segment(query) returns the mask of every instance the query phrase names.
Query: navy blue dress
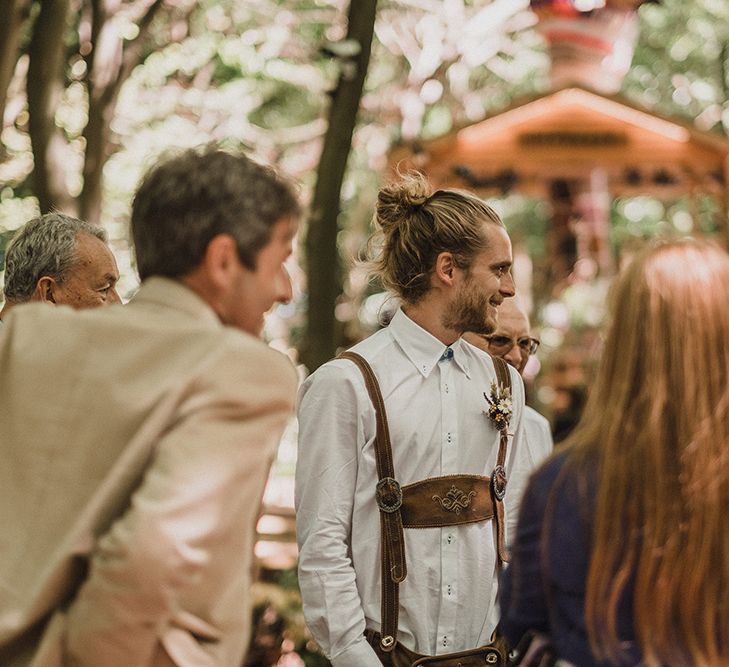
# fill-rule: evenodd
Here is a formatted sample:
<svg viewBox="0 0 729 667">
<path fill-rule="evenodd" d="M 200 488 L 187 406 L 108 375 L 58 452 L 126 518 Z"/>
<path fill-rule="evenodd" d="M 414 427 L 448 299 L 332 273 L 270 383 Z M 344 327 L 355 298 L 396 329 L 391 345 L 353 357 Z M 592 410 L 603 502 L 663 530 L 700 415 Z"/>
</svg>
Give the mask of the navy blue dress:
<svg viewBox="0 0 729 667">
<path fill-rule="evenodd" d="M 522 500 L 516 538 L 512 544 L 511 561 L 502 578 L 500 593 L 501 616 L 500 629 L 511 646 L 515 646 L 525 632 L 532 629 L 549 635 L 559 657 L 581 667 L 604 667 L 616 665 L 641 665 L 641 654 L 635 642 L 631 599 L 633 590 L 632 582 L 628 582 L 618 608 L 618 632 L 624 652 L 624 660 L 618 663 L 597 661 L 591 652 L 584 621 L 585 586 L 589 563 L 591 524 L 595 500 L 594 471 L 574 473 L 563 470 L 566 455 L 558 454 L 534 474 Z"/>
</svg>

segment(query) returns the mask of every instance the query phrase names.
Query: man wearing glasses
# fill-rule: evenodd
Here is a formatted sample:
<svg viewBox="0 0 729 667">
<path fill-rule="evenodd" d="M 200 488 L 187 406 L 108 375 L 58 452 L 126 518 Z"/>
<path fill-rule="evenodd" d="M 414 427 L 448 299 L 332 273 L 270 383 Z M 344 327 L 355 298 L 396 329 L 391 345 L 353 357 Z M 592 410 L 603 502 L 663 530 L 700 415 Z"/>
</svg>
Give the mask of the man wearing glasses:
<svg viewBox="0 0 729 667">
<path fill-rule="evenodd" d="M 463 336 L 467 341 L 492 355 L 502 358 L 522 375 L 530 355 L 535 354 L 540 342 L 531 336 L 529 319 L 515 297 L 505 299 L 498 310 L 498 320 L 495 332 L 482 335 L 469 332 Z M 523 415 L 528 457 L 533 468 L 537 467 L 551 452 L 554 446 L 549 423 L 546 418 L 529 406 L 525 406 Z"/>
</svg>

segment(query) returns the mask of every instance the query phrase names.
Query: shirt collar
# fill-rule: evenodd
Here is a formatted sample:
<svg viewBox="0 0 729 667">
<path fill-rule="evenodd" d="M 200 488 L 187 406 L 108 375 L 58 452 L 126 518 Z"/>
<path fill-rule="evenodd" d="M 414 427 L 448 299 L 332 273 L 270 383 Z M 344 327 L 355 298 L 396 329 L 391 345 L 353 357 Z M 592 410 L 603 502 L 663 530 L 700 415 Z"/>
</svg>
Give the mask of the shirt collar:
<svg viewBox="0 0 729 667">
<path fill-rule="evenodd" d="M 461 338 L 460 338 L 450 346 L 454 352 L 453 360 L 465 374 L 467 378 L 471 378 L 470 371 L 469 355 L 467 349 L 467 343 Z"/>
<path fill-rule="evenodd" d="M 463 342 L 460 338 L 450 346 L 445 345 L 431 334 L 413 321 L 399 308 L 392 319 L 388 327 L 393 337 L 409 360 L 422 375 L 427 378 L 438 363 L 448 347 L 453 348 L 453 361 L 469 377 L 467 357 L 463 348 Z"/>
</svg>

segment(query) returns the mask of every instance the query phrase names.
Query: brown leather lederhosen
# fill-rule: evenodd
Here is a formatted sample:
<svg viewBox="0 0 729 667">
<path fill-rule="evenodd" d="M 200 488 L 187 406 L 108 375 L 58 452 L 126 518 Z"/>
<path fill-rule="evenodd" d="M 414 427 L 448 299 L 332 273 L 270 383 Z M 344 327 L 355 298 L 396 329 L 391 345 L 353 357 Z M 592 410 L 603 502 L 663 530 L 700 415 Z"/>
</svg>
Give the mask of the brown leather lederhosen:
<svg viewBox="0 0 729 667">
<path fill-rule="evenodd" d="M 423 656 L 410 651 L 397 642 L 399 602 L 399 585 L 407 576 L 403 528 L 445 527 L 494 519 L 496 528 L 497 555 L 500 566 L 507 561 L 503 499 L 506 488 L 505 462 L 508 441 L 507 424 L 501 429 L 497 463 L 490 477 L 467 474 L 450 475 L 430 478 L 401 487 L 395 477 L 391 444 L 385 406 L 376 376 L 367 361 L 358 354 L 348 351 L 339 356 L 355 363 L 361 371 L 376 414 L 375 456 L 378 478 L 376 498 L 380 513 L 381 539 L 381 634 L 368 630 L 366 636 L 384 663 L 394 666 L 416 665 L 445 667 L 449 665 L 505 665 L 505 652 L 500 643 L 494 643 L 468 651 L 437 656 Z M 502 390 L 511 388 L 508 366 L 502 359 L 493 357 L 499 385 Z"/>
</svg>

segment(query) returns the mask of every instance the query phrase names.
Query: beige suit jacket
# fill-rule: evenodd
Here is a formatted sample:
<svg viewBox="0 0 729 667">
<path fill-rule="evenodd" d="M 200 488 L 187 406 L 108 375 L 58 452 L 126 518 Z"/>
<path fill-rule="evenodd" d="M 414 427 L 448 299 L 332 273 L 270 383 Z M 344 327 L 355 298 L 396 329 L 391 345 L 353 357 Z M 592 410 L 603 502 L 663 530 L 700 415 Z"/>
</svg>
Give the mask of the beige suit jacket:
<svg viewBox="0 0 729 667">
<path fill-rule="evenodd" d="M 156 277 L 146 282 L 129 305 L 79 312 L 42 305 L 17 306 L 0 329 L 0 665 L 128 667 L 169 664 L 184 666 L 240 665 L 249 639 L 249 586 L 255 526 L 265 481 L 282 431 L 293 408 L 296 380 L 292 364 L 259 340 L 222 325 L 204 301 L 177 282 Z"/>
</svg>

